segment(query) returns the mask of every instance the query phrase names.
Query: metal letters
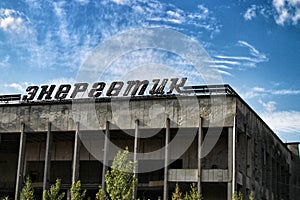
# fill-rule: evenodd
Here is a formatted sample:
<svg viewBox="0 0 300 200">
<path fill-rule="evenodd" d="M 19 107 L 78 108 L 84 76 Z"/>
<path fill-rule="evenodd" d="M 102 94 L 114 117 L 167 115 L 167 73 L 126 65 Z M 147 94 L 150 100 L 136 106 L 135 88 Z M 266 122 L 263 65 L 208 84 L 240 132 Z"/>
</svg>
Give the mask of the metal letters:
<svg viewBox="0 0 300 200">
<path fill-rule="evenodd" d="M 107 83 L 101 82 L 96 82 L 92 84 L 89 89 L 89 83 L 75 83 L 73 87 L 69 84 L 63 84 L 59 86 L 55 92 L 56 85 L 30 86 L 26 89 L 27 94 L 23 96 L 22 100 L 27 101 L 35 100 L 36 95 L 38 100 L 49 100 L 53 99 L 62 100 L 68 98 L 73 99 L 80 95 L 82 96 L 86 93 L 89 98 L 99 98 L 103 93 Z M 144 95 L 150 83 L 147 79 L 142 81 L 138 80 L 131 80 L 127 82 L 127 86 L 123 87 L 125 82 L 119 81 L 115 81 L 111 83 L 106 91 L 105 95 L 108 97 L 119 96 L 129 96 Z M 181 93 L 185 92 L 184 88 L 187 78 L 181 78 L 180 82 L 178 78 L 172 78 L 170 79 L 163 79 L 162 81 L 159 79 L 153 79 L 151 87 L 148 92 L 149 94 L 154 95 L 161 95 L 166 94 L 164 90 L 166 87 L 168 82 L 171 82 L 166 93 L 167 94 L 172 94 L 175 89 L 177 93 Z M 38 96 L 37 96 L 38 90 L 39 92 Z"/>
</svg>

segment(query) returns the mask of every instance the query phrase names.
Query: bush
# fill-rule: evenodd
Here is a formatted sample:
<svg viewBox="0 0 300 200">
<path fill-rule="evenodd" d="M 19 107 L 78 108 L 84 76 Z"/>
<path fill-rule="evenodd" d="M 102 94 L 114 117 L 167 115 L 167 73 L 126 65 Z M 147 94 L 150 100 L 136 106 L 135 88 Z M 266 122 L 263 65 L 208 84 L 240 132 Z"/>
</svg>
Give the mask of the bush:
<svg viewBox="0 0 300 200">
<path fill-rule="evenodd" d="M 232 200 L 243 200 L 243 196 L 241 192 L 238 193 L 236 192 L 235 191 L 232 197 Z"/>
<path fill-rule="evenodd" d="M 66 193 L 61 193 L 60 195 L 60 189 L 61 181 L 62 180 L 58 179 L 56 180 L 56 184 L 51 186 L 52 187 L 48 190 L 45 190 L 43 193 L 43 200 L 62 200 L 64 198 L 65 194 Z"/>
<path fill-rule="evenodd" d="M 27 176 L 26 179 L 25 184 L 20 195 L 20 200 L 34 200 L 35 198 L 34 193 L 34 189 L 32 188 L 32 184 L 31 180 L 29 176 Z"/>
<path fill-rule="evenodd" d="M 254 195 L 252 191 L 251 192 L 249 196 L 249 200 L 254 200 Z"/>
<path fill-rule="evenodd" d="M 180 190 L 179 185 L 177 182 L 176 185 L 175 190 L 172 195 L 172 200 L 182 200 L 183 199 L 182 196 L 182 192 Z"/>
<path fill-rule="evenodd" d="M 203 198 L 199 191 L 198 190 L 198 189 L 195 183 L 194 183 L 189 187 L 191 187 L 190 190 L 189 195 L 188 192 L 185 196 L 184 200 L 203 200 Z"/>
<path fill-rule="evenodd" d="M 81 187 L 81 183 L 82 182 L 78 181 L 77 182 L 72 184 L 71 190 L 70 192 L 71 200 L 83 200 L 85 198 L 86 194 L 86 190 L 82 191 Z"/>
<path fill-rule="evenodd" d="M 108 198 L 105 192 L 101 186 L 100 185 L 99 190 L 96 194 L 96 200 L 107 200 Z"/>
</svg>

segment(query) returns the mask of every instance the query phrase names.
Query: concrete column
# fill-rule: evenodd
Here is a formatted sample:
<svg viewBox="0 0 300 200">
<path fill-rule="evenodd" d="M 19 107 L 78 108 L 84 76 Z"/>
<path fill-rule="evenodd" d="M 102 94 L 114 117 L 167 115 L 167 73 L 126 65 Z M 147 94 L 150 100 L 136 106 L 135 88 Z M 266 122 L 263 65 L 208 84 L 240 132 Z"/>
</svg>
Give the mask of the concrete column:
<svg viewBox="0 0 300 200">
<path fill-rule="evenodd" d="M 26 141 L 26 133 L 24 133 L 25 128 L 25 124 L 23 123 L 21 124 L 20 141 L 19 150 L 18 161 L 17 172 L 16 181 L 15 196 L 15 200 L 18 200 L 19 198 L 20 193 L 22 186 L 23 179 L 24 163 L 25 159 Z"/>
<path fill-rule="evenodd" d="M 137 120 L 139 119 L 135 120 L 135 130 L 134 147 L 134 164 L 133 168 L 134 178 L 137 178 L 138 174 L 138 161 L 137 157 L 138 147 L 139 131 L 139 120 Z M 134 188 L 133 195 L 133 199 L 137 199 L 137 184 Z"/>
<path fill-rule="evenodd" d="M 199 121 L 198 138 L 198 186 L 197 184 L 198 188 L 198 192 L 202 193 L 201 192 L 201 177 L 202 179 L 201 174 L 201 159 L 202 153 L 201 155 L 202 145 L 203 136 L 202 127 L 202 119 L 200 116 Z"/>
<path fill-rule="evenodd" d="M 164 173 L 164 185 L 163 196 L 163 200 L 168 200 L 168 170 L 169 154 L 169 148 L 170 132 L 170 120 L 168 117 L 166 120 L 166 127 L 165 144 L 165 156 Z"/>
<path fill-rule="evenodd" d="M 76 182 L 79 178 L 79 170 L 80 154 L 80 148 L 81 144 L 79 136 L 79 122 L 77 122 L 76 125 L 75 137 L 74 144 L 73 156 L 72 173 L 72 184 Z"/>
<path fill-rule="evenodd" d="M 104 148 L 103 163 L 102 176 L 102 180 L 101 184 L 104 191 L 106 190 L 105 178 L 105 174 L 107 170 L 108 162 L 108 153 L 109 147 L 108 142 L 110 138 L 109 123 L 109 121 L 107 121 L 106 124 L 105 136 L 104 143 Z"/>
<path fill-rule="evenodd" d="M 229 127 L 228 130 L 228 183 L 227 190 L 228 188 L 227 195 L 227 200 L 231 200 L 232 198 L 232 192 L 233 188 L 232 185 L 233 167 L 233 128 Z"/>
<path fill-rule="evenodd" d="M 46 142 L 45 160 L 44 172 L 43 183 L 43 191 L 49 189 L 50 176 L 51 158 L 52 143 L 53 139 L 53 133 L 51 131 L 51 122 L 49 122 L 48 125 L 47 137 Z"/>
<path fill-rule="evenodd" d="M 233 125 L 232 136 L 232 195 L 236 190 L 236 173 L 237 175 L 236 170 L 236 119 L 234 115 Z"/>
</svg>

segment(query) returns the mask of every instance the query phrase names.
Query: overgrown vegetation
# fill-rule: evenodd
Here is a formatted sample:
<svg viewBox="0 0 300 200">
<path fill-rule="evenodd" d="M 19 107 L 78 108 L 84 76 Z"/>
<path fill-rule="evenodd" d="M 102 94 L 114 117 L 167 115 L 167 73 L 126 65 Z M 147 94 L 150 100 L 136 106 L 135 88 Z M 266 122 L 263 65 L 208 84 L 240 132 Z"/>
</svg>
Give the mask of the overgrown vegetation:
<svg viewBox="0 0 300 200">
<path fill-rule="evenodd" d="M 101 186 L 95 197 L 96 200 L 133 200 L 134 197 L 133 194 L 135 187 L 137 187 L 137 179 L 134 177 L 133 170 L 135 164 L 130 160 L 128 148 L 123 151 L 118 152 L 116 156 L 113 161 L 111 169 L 105 175 L 106 189 L 105 192 Z M 172 194 L 172 200 L 204 200 L 195 183 L 191 184 L 189 192 L 186 193 L 184 197 L 181 191 L 178 182 L 175 188 L 175 190 Z M 62 200 L 66 194 L 60 191 L 61 181 L 60 179 L 57 179 L 55 185 L 52 185 L 49 190 L 45 190 L 43 193 L 43 200 Z M 86 197 L 86 190 L 81 189 L 81 183 L 82 182 L 78 181 L 72 184 L 70 191 L 70 198 L 67 200 L 78 200 L 91 199 Z M 20 200 L 35 200 L 34 191 L 32 187 L 32 183 L 30 177 L 26 177 L 26 181 L 24 186 L 22 190 Z M 243 195 L 240 191 L 239 193 L 235 192 L 232 197 L 232 200 L 243 200 Z M 249 196 L 249 200 L 254 200 L 253 192 L 251 192 Z M 9 197 L 4 197 L 0 200 L 9 200 Z M 160 197 L 157 199 L 161 199 Z"/>
<path fill-rule="evenodd" d="M 232 197 L 232 200 L 243 200 L 243 196 L 241 192 L 237 193 L 238 192 L 235 192 Z"/>
<path fill-rule="evenodd" d="M 57 179 L 56 182 L 56 184 L 51 186 L 49 190 L 45 190 L 43 193 L 43 200 L 62 200 L 64 198 L 65 194 L 64 192 L 62 193 L 60 193 L 61 180 L 59 179 Z"/>
<path fill-rule="evenodd" d="M 96 200 L 108 200 L 108 198 L 106 194 L 106 193 L 101 186 L 99 186 L 99 190 L 96 194 Z"/>
<path fill-rule="evenodd" d="M 179 186 L 177 182 L 175 189 L 175 190 L 172 195 L 172 200 L 203 200 L 203 198 L 199 191 L 198 190 L 198 189 L 195 183 L 191 184 L 190 189 L 190 191 L 186 193 L 184 197 L 183 196 Z"/>
<path fill-rule="evenodd" d="M 182 192 L 180 190 L 179 185 L 177 182 L 176 185 L 175 190 L 172 195 L 172 200 L 182 200 L 183 199 L 182 196 Z"/>
<path fill-rule="evenodd" d="M 187 194 L 186 194 L 184 199 L 187 200 L 203 200 L 203 198 L 200 192 L 199 192 L 197 187 L 195 183 L 192 183 L 190 187 L 190 192 Z"/>
<path fill-rule="evenodd" d="M 111 170 L 107 171 L 106 175 L 105 176 L 106 187 L 106 191 L 108 195 L 111 200 L 128 200 L 133 199 L 133 194 L 134 190 L 137 185 L 137 178 L 134 177 L 133 170 L 135 163 L 132 162 L 129 157 L 129 152 L 127 146 L 126 148 L 123 152 L 119 151 L 113 161 L 111 168 Z"/>
<path fill-rule="evenodd" d="M 249 200 L 254 200 L 254 195 L 252 191 L 249 196 Z"/>
<path fill-rule="evenodd" d="M 34 200 L 35 198 L 34 193 L 34 189 L 32 188 L 32 184 L 31 180 L 29 176 L 27 176 L 26 179 L 25 184 L 20 195 L 20 200 Z"/>
<path fill-rule="evenodd" d="M 81 187 L 81 183 L 82 182 L 78 181 L 77 182 L 72 184 L 70 192 L 70 198 L 71 196 L 70 200 L 83 200 L 85 198 L 86 194 L 86 190 L 83 190 Z"/>
</svg>

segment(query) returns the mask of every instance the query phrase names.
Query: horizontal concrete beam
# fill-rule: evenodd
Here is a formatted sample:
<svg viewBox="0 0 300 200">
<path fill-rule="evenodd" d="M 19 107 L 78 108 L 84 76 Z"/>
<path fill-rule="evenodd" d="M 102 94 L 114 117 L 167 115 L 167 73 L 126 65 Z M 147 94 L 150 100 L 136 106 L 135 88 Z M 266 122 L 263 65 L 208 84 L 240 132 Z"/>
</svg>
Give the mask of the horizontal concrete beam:
<svg viewBox="0 0 300 200">
<path fill-rule="evenodd" d="M 198 180 L 198 169 L 170 169 L 168 173 L 168 181 L 171 182 L 197 182 Z M 201 182 L 228 182 L 228 170 L 226 169 L 202 169 L 201 172 Z"/>
</svg>

